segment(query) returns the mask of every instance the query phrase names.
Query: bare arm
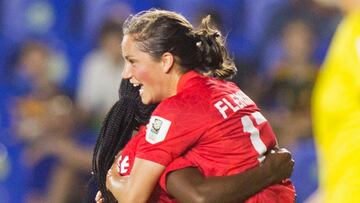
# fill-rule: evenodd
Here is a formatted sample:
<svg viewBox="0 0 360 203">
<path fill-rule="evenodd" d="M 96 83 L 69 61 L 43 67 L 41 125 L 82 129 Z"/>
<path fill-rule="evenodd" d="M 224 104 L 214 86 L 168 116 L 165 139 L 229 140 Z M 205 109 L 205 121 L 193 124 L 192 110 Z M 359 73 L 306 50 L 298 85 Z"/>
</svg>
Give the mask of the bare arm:
<svg viewBox="0 0 360 203">
<path fill-rule="evenodd" d="M 181 202 L 234 202 L 246 199 L 270 185 L 281 181 L 282 180 L 290 177 L 292 172 L 294 163 L 289 152 L 285 151 L 280 151 L 273 154 L 268 154 L 263 164 L 259 167 L 257 167 L 237 175 L 217 177 L 212 177 L 204 178 L 200 172 L 195 168 L 187 168 L 171 172 L 167 177 L 167 184 L 166 186 L 169 193 Z"/>
<path fill-rule="evenodd" d="M 165 167 L 157 163 L 143 159 L 135 158 L 134 166 L 133 167 L 130 176 L 120 176 L 117 174 L 115 169 L 116 165 L 114 164 L 110 170 L 108 174 L 106 183 L 107 187 L 118 201 L 123 203 L 132 202 L 139 202 L 137 203 L 145 202 L 149 199 L 152 192 L 161 175 L 165 168 Z"/>
</svg>

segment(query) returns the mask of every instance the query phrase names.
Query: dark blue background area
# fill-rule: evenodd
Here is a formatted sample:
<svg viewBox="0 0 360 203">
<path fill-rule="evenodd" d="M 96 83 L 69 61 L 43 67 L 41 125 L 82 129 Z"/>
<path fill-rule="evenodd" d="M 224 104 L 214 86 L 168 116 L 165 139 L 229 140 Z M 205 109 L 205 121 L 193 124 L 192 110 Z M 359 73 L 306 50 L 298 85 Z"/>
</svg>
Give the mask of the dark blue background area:
<svg viewBox="0 0 360 203">
<path fill-rule="evenodd" d="M 121 3 L 129 6 L 134 13 L 151 8 L 160 8 L 172 10 L 181 13 L 191 21 L 195 23 L 199 17 L 209 13 L 217 13 L 224 33 L 227 37 L 227 43 L 231 54 L 238 64 L 239 72 L 246 74 L 250 72 L 259 74 L 266 69 L 265 64 L 269 63 L 272 57 L 280 52 L 277 48 L 278 44 L 279 31 L 280 23 L 286 21 L 287 16 L 279 15 L 278 11 L 286 10 L 290 1 L 280 0 L 221 0 L 194 0 L 106 0 L 102 1 L 88 0 L 0 0 L 0 144 L 5 147 L 7 155 L 7 163 L 11 170 L 0 182 L 0 202 L 24 202 L 24 198 L 28 190 L 32 189 L 47 190 L 46 180 L 56 160 L 51 158 L 45 160 L 34 168 L 30 168 L 22 163 L 21 158 L 24 148 L 24 143 L 19 142 L 14 138 L 12 126 L 14 121 L 11 115 L 11 104 L 16 96 L 26 94 L 31 87 L 26 79 L 14 74 L 15 65 L 21 45 L 29 39 L 35 39 L 44 42 L 52 49 L 63 52 L 69 66 L 68 74 L 60 85 L 63 91 L 74 98 L 79 79 L 80 68 L 85 56 L 96 45 L 97 33 L 101 24 L 107 17 L 114 5 Z M 317 186 L 317 182 L 313 175 L 316 165 L 315 149 L 312 140 L 302 140 L 294 149 L 294 158 L 297 162 L 293 178 L 299 197 L 298 201 L 302 202 Z M 49 10 L 53 20 L 49 28 L 45 30 L 37 30 L 29 27 L 28 10 L 35 5 L 46 5 Z M 328 33 L 317 38 L 317 45 L 314 57 L 319 64 L 324 58 L 331 36 L 333 32 L 323 32 Z M 77 136 L 78 143 L 89 146 L 94 145 L 97 133 L 80 131 Z M 332 28 L 330 24 L 327 29 L 332 31 L 336 24 Z"/>
</svg>

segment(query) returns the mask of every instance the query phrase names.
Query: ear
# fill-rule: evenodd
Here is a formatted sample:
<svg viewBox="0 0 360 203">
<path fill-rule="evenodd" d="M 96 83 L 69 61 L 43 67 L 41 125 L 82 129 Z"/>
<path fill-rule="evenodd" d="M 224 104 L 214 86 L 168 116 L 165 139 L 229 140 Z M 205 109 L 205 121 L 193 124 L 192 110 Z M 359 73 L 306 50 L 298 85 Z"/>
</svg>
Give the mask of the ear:
<svg viewBox="0 0 360 203">
<path fill-rule="evenodd" d="M 164 73 L 168 73 L 170 71 L 174 64 L 174 55 L 169 52 L 165 52 L 162 56 L 161 58 L 162 68 L 163 66 L 163 71 Z"/>
</svg>

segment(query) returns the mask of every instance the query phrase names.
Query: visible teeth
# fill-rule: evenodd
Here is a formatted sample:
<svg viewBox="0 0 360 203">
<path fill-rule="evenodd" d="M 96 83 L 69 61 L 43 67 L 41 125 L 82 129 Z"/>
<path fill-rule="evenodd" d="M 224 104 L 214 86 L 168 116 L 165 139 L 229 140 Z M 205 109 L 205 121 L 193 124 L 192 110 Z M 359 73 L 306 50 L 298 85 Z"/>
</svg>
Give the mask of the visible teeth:
<svg viewBox="0 0 360 203">
<path fill-rule="evenodd" d="M 140 85 L 141 84 L 133 84 L 134 87 L 136 87 Z"/>
</svg>

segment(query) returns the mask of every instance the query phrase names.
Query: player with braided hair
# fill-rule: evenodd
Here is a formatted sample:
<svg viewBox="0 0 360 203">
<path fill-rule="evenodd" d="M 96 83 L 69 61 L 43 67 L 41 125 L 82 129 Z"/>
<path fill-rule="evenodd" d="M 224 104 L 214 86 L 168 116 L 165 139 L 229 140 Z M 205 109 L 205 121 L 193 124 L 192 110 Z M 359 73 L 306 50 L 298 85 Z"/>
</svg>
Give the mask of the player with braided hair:
<svg viewBox="0 0 360 203">
<path fill-rule="evenodd" d="M 100 191 L 105 195 L 107 190 L 105 184 L 106 178 L 106 174 L 114 162 L 115 155 L 121 150 L 122 150 L 131 138 L 134 130 L 138 130 L 140 126 L 145 124 L 148 122 L 151 113 L 157 105 L 144 105 L 141 101 L 138 91 L 139 87 L 137 88 L 130 84 L 128 80 L 123 80 L 120 87 L 119 92 L 120 101 L 119 99 L 110 110 L 105 119 L 95 146 L 93 157 L 93 172 L 98 182 Z M 107 197 L 111 197 L 110 193 L 103 196 Z"/>
<path fill-rule="evenodd" d="M 257 167 L 243 173 L 231 176 L 225 176 L 209 178 L 204 178 L 197 169 L 193 167 L 189 168 L 176 170 L 168 175 L 167 187 L 171 195 L 179 199 L 186 199 L 193 203 L 197 199 L 204 199 L 216 202 L 221 201 L 226 202 L 235 199 L 245 199 L 249 196 L 255 194 L 268 185 L 276 183 L 290 176 L 292 169 L 292 163 L 291 158 L 288 153 L 284 153 L 280 152 L 267 155 L 266 161 L 261 167 Z M 119 92 L 120 100 L 115 103 L 104 120 L 103 125 L 94 150 L 93 159 L 93 172 L 96 179 L 104 201 L 107 202 L 117 202 L 106 188 L 106 175 L 111 166 L 116 159 L 115 157 L 125 146 L 131 138 L 134 131 L 138 131 L 141 125 L 146 124 L 149 120 L 150 116 L 156 105 L 144 105 L 141 101 L 138 91 L 140 87 L 134 87 L 129 81 L 124 79 L 121 84 Z M 175 164 L 185 161 L 181 158 L 173 163 Z M 197 191 L 203 191 L 200 194 L 193 193 Z M 217 194 L 213 195 L 216 190 Z M 97 200 L 100 200 L 99 195 Z"/>
<path fill-rule="evenodd" d="M 265 158 L 265 154 L 278 145 L 276 139 L 269 124 L 251 99 L 244 94 L 236 85 L 223 79 L 231 77 L 236 71 L 233 61 L 229 58 L 220 33 L 209 25 L 209 18 L 204 20 L 201 28 L 195 30 L 187 20 L 182 16 L 173 12 L 151 9 L 131 17 L 125 22 L 122 46 L 123 55 L 126 61 L 123 77 L 130 80 L 133 85 L 140 87 L 139 91 L 141 99 L 144 104 L 159 104 L 154 111 L 146 128 L 141 128 L 137 136 L 133 137 L 121 154 L 119 159 L 107 175 L 106 186 L 119 202 L 147 202 L 150 198 L 159 179 L 163 191 L 167 190 L 166 183 L 173 171 L 188 167 L 197 167 L 205 177 L 218 176 L 227 176 L 244 172 L 261 164 Z M 247 200 L 249 202 L 267 201 L 286 202 L 294 202 L 294 193 L 293 186 L 288 180 L 268 187 Z M 156 201 L 168 202 L 172 201 L 169 196 L 160 195 Z"/>
</svg>

